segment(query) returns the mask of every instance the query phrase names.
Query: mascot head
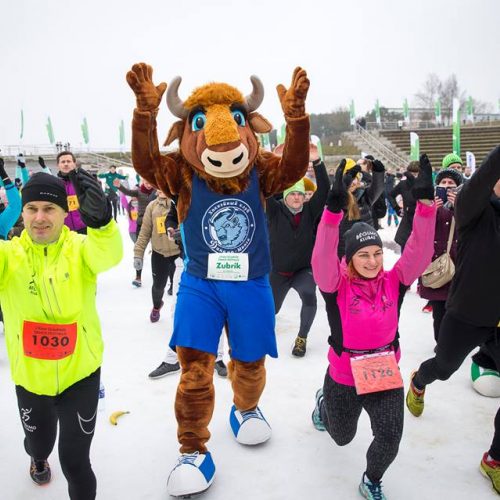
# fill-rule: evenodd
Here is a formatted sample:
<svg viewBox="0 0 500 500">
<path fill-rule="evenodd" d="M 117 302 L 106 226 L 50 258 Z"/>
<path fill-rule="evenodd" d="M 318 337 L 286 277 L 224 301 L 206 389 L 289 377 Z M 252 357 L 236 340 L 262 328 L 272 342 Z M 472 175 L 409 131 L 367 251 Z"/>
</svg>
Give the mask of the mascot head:
<svg viewBox="0 0 500 500">
<path fill-rule="evenodd" d="M 272 128 L 271 124 L 263 117 L 255 111 L 263 101 L 264 89 L 259 77 L 251 76 L 253 88 L 252 93 L 245 97 L 236 88 L 224 83 L 210 83 L 194 90 L 187 100 L 181 101 L 178 92 L 181 81 L 180 77 L 174 78 L 167 89 L 167 104 L 169 109 L 180 121 L 175 122 L 169 132 L 165 146 L 179 138 L 181 154 L 199 173 L 217 178 L 231 178 L 239 176 L 250 168 L 255 160 L 259 149 L 259 144 L 255 134 L 269 132 Z"/>
</svg>

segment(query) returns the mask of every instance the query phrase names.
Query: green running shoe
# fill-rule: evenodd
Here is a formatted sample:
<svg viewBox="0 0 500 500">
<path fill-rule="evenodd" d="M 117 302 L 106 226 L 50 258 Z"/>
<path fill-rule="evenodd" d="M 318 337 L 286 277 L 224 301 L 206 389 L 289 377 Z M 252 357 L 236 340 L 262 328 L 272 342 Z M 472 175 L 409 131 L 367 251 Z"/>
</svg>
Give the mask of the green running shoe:
<svg viewBox="0 0 500 500">
<path fill-rule="evenodd" d="M 321 417 L 321 412 L 320 410 L 323 403 L 323 390 L 321 387 L 317 392 L 315 397 L 316 401 L 315 407 L 311 416 L 314 427 L 319 431 L 325 431 L 326 429 L 323 421 Z"/>
<path fill-rule="evenodd" d="M 480 472 L 487 478 L 491 481 L 493 488 L 496 492 L 500 494 L 500 462 L 492 459 L 488 460 L 488 452 L 484 453 L 484 454 L 480 464 Z"/>
<path fill-rule="evenodd" d="M 425 389 L 419 390 L 414 386 L 413 381 L 416 372 L 413 372 L 411 376 L 410 382 L 410 386 L 407 393 L 406 398 L 406 404 L 410 413 L 416 417 L 420 417 L 424 410 L 424 401 Z"/>
</svg>

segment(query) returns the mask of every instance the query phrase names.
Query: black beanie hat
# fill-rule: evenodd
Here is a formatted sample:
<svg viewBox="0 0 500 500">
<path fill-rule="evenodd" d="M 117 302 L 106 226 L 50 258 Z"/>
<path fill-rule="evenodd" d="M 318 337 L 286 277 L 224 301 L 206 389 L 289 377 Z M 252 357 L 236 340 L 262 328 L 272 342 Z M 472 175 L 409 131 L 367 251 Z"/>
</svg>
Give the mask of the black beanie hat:
<svg viewBox="0 0 500 500">
<path fill-rule="evenodd" d="M 450 178 L 451 179 L 456 183 L 457 187 L 462 184 L 463 180 L 463 177 L 461 173 L 456 170 L 451 168 L 446 168 L 448 169 L 444 169 L 440 170 L 436 176 L 435 181 L 435 185 L 438 186 L 442 179 L 446 178 Z"/>
<path fill-rule="evenodd" d="M 64 182 L 59 178 L 43 172 L 39 172 L 32 175 L 32 176 L 25 185 L 22 190 L 22 207 L 27 203 L 35 201 L 44 201 L 53 203 L 61 207 L 64 211 L 68 212 L 67 195 Z"/>
<path fill-rule="evenodd" d="M 360 249 L 367 246 L 374 245 L 381 247 L 383 246 L 381 238 L 375 229 L 367 223 L 361 222 L 356 222 L 345 234 L 345 248 L 346 262 L 349 263 L 355 253 Z"/>
</svg>

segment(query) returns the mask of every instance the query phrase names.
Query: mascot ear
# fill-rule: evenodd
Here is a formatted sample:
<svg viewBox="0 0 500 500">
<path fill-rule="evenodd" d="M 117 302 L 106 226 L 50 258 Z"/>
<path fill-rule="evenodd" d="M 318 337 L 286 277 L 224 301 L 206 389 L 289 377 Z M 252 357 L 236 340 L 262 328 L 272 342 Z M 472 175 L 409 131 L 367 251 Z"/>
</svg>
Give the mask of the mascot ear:
<svg viewBox="0 0 500 500">
<path fill-rule="evenodd" d="M 167 146 L 171 144 L 174 140 L 178 139 L 180 140 L 182 136 L 183 126 L 184 128 L 184 122 L 182 121 L 176 121 L 171 127 L 169 131 L 168 135 L 164 143 L 163 142 L 163 146 Z"/>
<path fill-rule="evenodd" d="M 257 133 L 269 133 L 272 129 L 272 124 L 265 118 L 257 112 L 253 112 L 249 114 L 248 119 L 250 123 L 252 130 Z"/>
</svg>

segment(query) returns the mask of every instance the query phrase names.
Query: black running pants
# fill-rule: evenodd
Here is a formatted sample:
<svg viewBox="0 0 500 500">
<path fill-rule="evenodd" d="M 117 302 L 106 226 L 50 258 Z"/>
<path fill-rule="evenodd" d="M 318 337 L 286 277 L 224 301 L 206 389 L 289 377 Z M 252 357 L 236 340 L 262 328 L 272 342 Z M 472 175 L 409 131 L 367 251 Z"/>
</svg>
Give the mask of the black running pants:
<svg viewBox="0 0 500 500">
<path fill-rule="evenodd" d="M 62 470 L 68 482 L 69 496 L 71 500 L 94 500 L 96 495 L 96 478 L 92 470 L 89 455 L 96 422 L 96 417 L 100 379 L 100 368 L 92 374 L 76 383 L 57 396 L 47 396 L 34 394 L 20 386 L 16 386 L 16 391 L 21 421 L 25 435 L 24 445 L 28 454 L 36 460 L 47 460 L 55 444 L 58 422 L 59 424 L 59 441 L 58 445 L 59 457 Z"/>
<path fill-rule="evenodd" d="M 153 250 L 152 252 L 151 261 L 152 273 L 153 279 L 152 292 L 153 308 L 160 309 L 164 292 L 168 279 L 172 285 L 176 267 L 175 260 L 177 259 L 178 255 L 167 257 Z"/>
<path fill-rule="evenodd" d="M 309 267 L 296 272 L 290 276 L 285 276 L 275 272 L 271 272 L 270 277 L 270 282 L 273 294 L 275 306 L 275 313 L 277 314 L 281 308 L 285 298 L 291 288 L 296 290 L 302 302 L 300 317 L 300 326 L 298 336 L 302 338 L 307 338 L 310 329 L 314 320 L 317 309 L 316 286 L 312 275 L 312 271 Z"/>
<path fill-rule="evenodd" d="M 368 413 L 372 427 L 373 438 L 366 455 L 367 463 L 366 474 L 371 481 L 379 481 L 387 469 L 397 456 L 402 435 L 404 419 L 404 389 L 402 388 L 361 395 L 357 395 L 355 387 L 337 383 L 332 379 L 327 370 L 325 377 L 323 389 L 323 404 L 321 408 L 321 417 L 325 425 L 326 429 L 337 445 L 344 446 L 351 442 L 356 435 L 359 418 L 363 409 Z"/>
</svg>

